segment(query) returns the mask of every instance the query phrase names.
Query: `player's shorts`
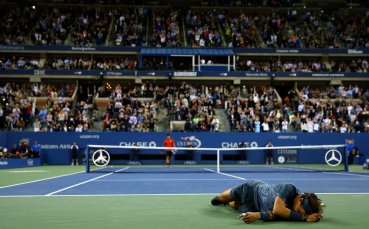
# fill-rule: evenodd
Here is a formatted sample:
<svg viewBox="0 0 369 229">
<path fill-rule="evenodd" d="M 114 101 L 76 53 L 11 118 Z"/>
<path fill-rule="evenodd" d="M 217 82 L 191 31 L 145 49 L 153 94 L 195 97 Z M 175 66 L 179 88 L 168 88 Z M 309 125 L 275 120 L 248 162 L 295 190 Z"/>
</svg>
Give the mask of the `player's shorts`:
<svg viewBox="0 0 369 229">
<path fill-rule="evenodd" d="M 268 157 L 273 157 L 273 150 L 266 150 L 265 152 L 265 156 Z"/>
<path fill-rule="evenodd" d="M 77 158 L 78 156 L 78 152 L 76 151 L 72 151 L 72 158 Z"/>
<path fill-rule="evenodd" d="M 171 157 L 172 155 L 172 151 L 166 151 L 166 155 L 167 157 Z"/>
<path fill-rule="evenodd" d="M 254 195 L 257 190 L 256 190 L 258 185 L 262 184 L 263 182 L 259 180 L 252 180 L 245 183 L 231 189 L 231 194 L 230 192 L 231 198 L 232 200 L 238 202 L 242 202 L 238 209 L 241 212 L 246 212 L 250 211 L 255 212 L 257 211 L 255 204 Z"/>
</svg>

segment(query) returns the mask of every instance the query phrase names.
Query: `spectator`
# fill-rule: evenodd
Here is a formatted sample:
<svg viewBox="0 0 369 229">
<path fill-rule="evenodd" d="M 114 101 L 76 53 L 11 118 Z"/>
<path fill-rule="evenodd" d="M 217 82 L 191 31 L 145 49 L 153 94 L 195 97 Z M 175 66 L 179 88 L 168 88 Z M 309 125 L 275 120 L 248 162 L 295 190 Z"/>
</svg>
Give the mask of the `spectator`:
<svg viewBox="0 0 369 229">
<path fill-rule="evenodd" d="M 240 160 L 243 161 L 247 161 L 247 150 L 238 150 L 240 156 Z M 247 146 L 246 142 L 241 142 L 238 144 L 238 148 L 247 148 Z"/>
<path fill-rule="evenodd" d="M 31 148 L 32 148 L 32 153 L 33 153 L 32 157 L 35 158 L 40 158 L 41 154 L 41 145 L 37 142 L 39 141 L 34 141 L 34 143 Z"/>
<path fill-rule="evenodd" d="M 361 154 L 356 146 L 355 145 L 352 149 L 351 153 L 348 154 L 348 163 L 349 165 L 353 164 L 354 160 L 355 157 L 359 157 L 363 155 L 364 154 Z"/>
<path fill-rule="evenodd" d="M 71 151 L 71 156 L 72 160 L 71 165 L 76 165 L 78 166 L 79 149 L 79 146 L 75 143 L 77 142 L 73 142 L 73 144 L 72 144 L 70 149 Z"/>
<path fill-rule="evenodd" d="M 13 144 L 11 151 L 5 156 L 8 158 L 19 158 L 20 154 L 17 144 Z"/>
<path fill-rule="evenodd" d="M 128 46 L 137 47 L 142 45 L 144 37 L 145 31 L 145 16 L 144 11 L 138 8 L 126 8 L 124 9 L 115 9 L 113 12 L 114 27 L 115 41 L 115 45 L 120 46 Z"/>
<path fill-rule="evenodd" d="M 273 165 L 274 164 L 273 159 L 273 150 L 271 149 L 265 149 L 266 164 L 268 165 L 269 164 Z M 268 141 L 267 145 L 265 147 L 269 148 L 272 147 L 273 147 L 273 145 L 271 141 Z"/>
</svg>

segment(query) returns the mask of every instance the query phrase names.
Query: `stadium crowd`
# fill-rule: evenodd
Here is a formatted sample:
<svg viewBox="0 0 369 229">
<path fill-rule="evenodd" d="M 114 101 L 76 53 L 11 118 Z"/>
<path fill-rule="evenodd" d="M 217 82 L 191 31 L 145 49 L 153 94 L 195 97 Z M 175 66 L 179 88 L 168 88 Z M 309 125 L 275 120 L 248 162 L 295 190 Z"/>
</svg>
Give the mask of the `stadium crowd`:
<svg viewBox="0 0 369 229">
<path fill-rule="evenodd" d="M 86 8 L 76 7 L 71 8 L 65 7 L 33 7 L 25 5 L 14 8 L 6 8 L 2 10 L 1 15 L 3 16 L 1 22 L 1 27 L 5 29 L 1 31 L 1 35 L 0 44 L 6 44 L 19 45 L 23 44 L 38 45 L 59 45 L 70 44 L 87 46 L 98 45 L 104 45 L 108 34 L 108 29 L 111 22 L 111 12 L 102 9 L 98 7 L 90 7 Z"/>
<path fill-rule="evenodd" d="M 137 66 L 137 62 L 135 59 L 128 57 L 95 57 L 92 62 L 91 69 L 104 70 L 136 70 Z"/>
<path fill-rule="evenodd" d="M 35 45 L 70 45 L 93 46 L 108 45 L 131 46 L 172 47 L 226 47 L 275 48 L 368 48 L 367 27 L 368 16 L 365 12 L 342 9 L 334 11 L 310 9 L 297 9 L 292 7 L 287 10 L 282 8 L 276 8 L 272 11 L 265 12 L 262 9 L 250 12 L 245 10 L 240 12 L 236 7 L 225 9 L 198 10 L 190 8 L 174 8 L 170 6 L 166 8 L 147 8 L 130 7 L 126 8 L 86 7 L 40 7 L 20 6 L 15 8 L 6 8 L 1 10 L 1 27 L 5 28 L 0 32 L 0 43 L 16 45 L 28 44 Z M 253 1 L 244 1 L 241 7 L 259 5 Z M 289 2 L 274 1 L 276 6 L 293 5 Z M 232 6 L 234 1 L 229 1 L 227 5 Z M 150 32 L 146 38 L 146 31 Z"/>
<path fill-rule="evenodd" d="M 97 46 L 104 45 L 108 35 L 108 29 L 110 25 L 112 18 L 111 14 L 111 10 L 108 10 L 97 7 L 92 8 L 85 8 L 77 9 L 72 17 L 74 21 L 71 28 L 71 32 L 72 42 L 74 45 L 89 46 Z"/>
<path fill-rule="evenodd" d="M 227 110 L 232 131 L 265 132 L 322 132 L 357 133 L 369 131 L 369 90 L 349 85 L 348 87 L 342 86 L 335 87 L 330 87 L 324 90 L 305 87 L 300 91 L 291 89 L 283 100 L 283 102 L 278 99 L 274 90 L 264 88 L 260 93 L 252 88 L 249 96 L 247 88 L 238 88 L 230 93 L 231 94 L 229 106 Z"/>
<path fill-rule="evenodd" d="M 359 73 L 364 72 L 368 72 L 369 68 L 368 60 L 364 58 L 337 59 L 333 58 L 328 61 L 319 61 L 316 59 L 312 60 L 308 58 L 295 59 L 291 60 L 274 57 L 266 59 L 259 59 L 244 57 L 243 56 L 237 58 L 236 70 L 239 71 L 271 72 L 357 72 Z"/>
<path fill-rule="evenodd" d="M 11 149 L 9 149 L 5 147 L 0 147 L 0 159 L 18 159 L 35 158 L 39 158 L 41 155 L 41 145 L 36 141 L 32 144 L 31 145 L 28 141 L 20 140 L 18 144 L 13 144 Z"/>
<path fill-rule="evenodd" d="M 184 129 L 187 131 L 219 131 L 220 125 L 220 120 L 216 115 L 214 109 L 217 102 L 220 104 L 221 88 L 217 87 L 213 88 L 205 85 L 195 87 L 188 83 L 184 82 L 179 87 L 173 86 L 169 86 L 161 90 L 160 92 L 163 99 L 163 104 L 168 110 L 168 121 L 186 121 Z"/>
<path fill-rule="evenodd" d="M 222 86 L 213 88 L 203 85 L 198 88 L 194 87 L 184 82 L 180 87 L 170 86 L 163 88 L 157 88 L 156 93 L 156 100 L 161 104 L 168 109 L 168 117 L 169 121 L 175 121 L 179 120 L 186 121 L 185 128 L 186 131 L 218 131 L 220 123 L 214 112 L 214 107 L 224 104 L 226 110 L 229 115 L 232 131 L 278 132 L 283 131 L 312 132 L 369 132 L 368 107 L 368 98 L 369 92 L 355 86 L 332 88 L 325 90 L 311 90 L 304 88 L 303 93 L 298 93 L 293 90 L 290 91 L 288 96 L 282 102 L 278 97 L 276 92 L 271 88 L 261 88 L 259 93 L 255 88 L 251 88 L 249 94 L 247 88 L 233 87 L 228 88 Z M 313 96 L 318 94 L 320 97 Z"/>
<path fill-rule="evenodd" d="M 218 27 L 218 14 L 216 10 L 212 11 L 204 11 L 188 9 L 186 13 L 185 20 L 187 39 L 188 45 L 194 47 L 218 47 L 222 46 L 222 39 L 221 34 Z"/>
<path fill-rule="evenodd" d="M 265 1 L 255 0 L 245 0 L 241 1 L 233 0 L 218 0 L 217 3 L 223 6 L 238 7 L 293 7 L 295 3 L 299 2 L 296 0 L 269 0 Z M 209 5 L 210 4 L 214 3 L 214 1 L 209 1 Z"/>
<path fill-rule="evenodd" d="M 86 70 L 90 69 L 91 62 L 90 58 L 72 56 L 74 57 L 53 57 L 42 59 L 38 57 L 32 56 L 16 56 L 0 56 L 0 70 L 33 70 L 37 69 L 44 70 Z"/>
<path fill-rule="evenodd" d="M 39 69 L 59 70 L 86 70 L 90 69 L 91 62 L 91 58 L 75 57 L 56 57 L 54 58 L 48 58 L 44 63 L 44 67 Z"/>
<path fill-rule="evenodd" d="M 148 85 L 144 84 L 140 87 L 129 88 L 120 86 L 118 83 L 111 92 L 110 95 L 102 86 L 97 90 L 100 96 L 109 96 L 109 103 L 106 109 L 106 112 L 103 118 L 102 131 L 121 131 L 144 132 L 151 132 L 156 130 L 157 114 L 159 107 L 154 97 L 155 86 L 151 84 Z"/>
<path fill-rule="evenodd" d="M 365 48 L 369 48 L 369 42 L 366 38 L 367 28 L 365 24 L 368 16 L 364 13 L 355 13 L 343 10 L 333 12 L 301 10 L 292 9 L 287 11 L 271 11 L 268 13 L 253 12 L 248 14 L 244 13 L 233 15 L 229 14 L 219 20 L 221 26 L 227 40 L 228 47 L 271 48 Z"/>
<path fill-rule="evenodd" d="M 74 84 L 36 83 L 29 83 L 23 84 L 9 83 L 0 88 L 0 129 L 11 131 L 33 131 L 37 132 L 60 131 L 88 131 L 93 127 L 97 130 L 101 129 L 105 131 L 132 131 L 139 132 L 158 131 L 158 113 L 160 109 L 167 109 L 167 121 L 185 121 L 185 131 L 220 131 L 220 126 L 225 125 L 217 112 L 224 112 L 228 117 L 230 131 L 247 132 L 338 132 L 342 133 L 359 132 L 369 132 L 369 89 L 361 88 L 357 85 L 337 86 L 331 86 L 324 89 L 306 86 L 298 89 L 290 89 L 282 99 L 274 88 L 264 86 L 250 87 L 235 85 L 224 85 L 210 86 L 205 84 L 194 86 L 183 81 L 181 85 L 160 87 L 153 82 L 130 86 L 117 84 L 113 87 L 108 84 L 97 88 L 98 98 L 108 98 L 109 102 L 103 115 L 99 114 L 94 95 L 89 95 L 87 99 L 81 100 L 73 106 L 70 99 L 75 90 Z M 36 100 L 40 97 L 46 98 L 45 102 L 37 105 Z M 96 121 L 102 120 L 102 126 L 96 126 Z"/>
<path fill-rule="evenodd" d="M 141 46 L 143 42 L 145 37 L 145 33 L 146 29 L 144 25 L 145 23 L 145 16 L 144 12 L 142 8 L 132 8 L 128 7 L 123 9 L 114 9 L 111 13 L 113 17 L 114 25 L 114 36 L 115 38 L 114 45 L 121 46 L 130 46 L 134 47 L 137 46 Z"/>
<path fill-rule="evenodd" d="M 369 48 L 368 29 L 369 14 L 363 11 L 341 9 L 336 11 L 294 8 L 295 0 L 252 1 L 219 1 L 205 1 L 209 6 L 218 5 L 222 6 L 202 9 L 194 8 L 154 7 L 103 7 L 96 5 L 85 7 L 78 5 L 72 7 L 54 6 L 32 6 L 5 7 L 0 9 L 1 21 L 0 44 L 17 45 L 65 45 L 98 46 L 102 45 L 168 47 L 216 47 L 313 49 L 318 48 L 344 48 L 348 49 Z M 278 131 L 368 132 L 368 90 L 354 85 L 330 87 L 324 89 L 305 87 L 300 90 L 291 89 L 286 97 L 280 99 L 278 91 L 264 86 L 248 88 L 236 85 L 227 86 L 193 85 L 186 83 L 176 86 L 158 87 L 154 83 L 131 87 L 114 85 L 114 90 L 107 90 L 102 85 L 97 92 L 100 97 L 109 96 L 109 104 L 103 117 L 103 131 L 156 131 L 158 121 L 158 110 L 164 107 L 168 112 L 168 121 L 186 121 L 185 131 L 218 131 L 221 122 L 214 108 L 223 109 L 228 114 L 231 131 Z M 93 120 L 97 119 L 94 93 L 73 106 L 69 99 L 76 89 L 75 85 L 44 83 L 27 84 L 8 84 L 0 86 L 0 128 L 10 130 L 26 130 L 31 127 L 35 131 L 88 131 L 94 124 Z M 135 55 L 121 56 L 77 55 L 16 53 L 16 55 L 4 54 L 0 55 L 0 70 L 32 70 L 36 69 L 67 70 L 137 70 L 138 59 Z M 251 57 L 237 56 L 236 71 L 275 72 L 368 72 L 369 65 L 366 57 L 303 57 L 297 58 L 285 56 L 276 57 Z M 147 56 L 142 59 L 143 63 L 142 70 L 192 70 L 192 61 L 184 62 L 171 60 L 168 66 L 165 58 L 160 56 Z M 38 106 L 30 97 L 47 97 L 45 104 Z M 238 7 L 261 7 L 254 11 L 243 10 Z M 264 7 L 274 7 L 266 12 Z M 200 64 L 205 64 L 205 59 L 201 59 Z"/>
<path fill-rule="evenodd" d="M 62 131 L 68 132 L 69 131 L 88 131 L 93 124 L 94 113 L 95 105 L 91 95 L 86 101 L 82 101 L 73 106 L 71 102 L 71 98 L 75 90 L 75 85 L 71 84 L 40 83 L 24 84 L 8 83 L 0 88 L 0 130 L 19 131 L 31 130 L 35 132 Z M 47 99 L 37 106 L 37 100 L 42 97 Z"/>
<path fill-rule="evenodd" d="M 148 45 L 152 47 L 179 47 L 181 46 L 179 18 L 183 16 L 181 10 L 169 7 L 165 9 L 152 9 L 152 34 L 148 39 Z"/>
</svg>

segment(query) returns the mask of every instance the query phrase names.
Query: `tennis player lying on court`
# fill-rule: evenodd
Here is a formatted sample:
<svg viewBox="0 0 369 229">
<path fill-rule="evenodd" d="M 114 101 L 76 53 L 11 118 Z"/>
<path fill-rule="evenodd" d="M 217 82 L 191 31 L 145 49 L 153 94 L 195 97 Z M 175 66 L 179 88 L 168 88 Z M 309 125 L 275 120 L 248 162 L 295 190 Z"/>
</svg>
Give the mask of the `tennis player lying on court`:
<svg viewBox="0 0 369 229">
<path fill-rule="evenodd" d="M 322 201 L 313 193 L 305 193 L 301 194 L 295 186 L 291 184 L 281 184 L 273 185 L 257 180 L 252 180 L 233 188 L 225 190 L 225 191 L 212 199 L 212 205 L 227 205 L 238 210 L 242 213 L 239 217 L 241 219 L 246 223 L 251 223 L 257 220 L 269 221 L 280 220 L 291 221 L 314 222 L 320 221 L 323 218 L 322 213 Z"/>
</svg>

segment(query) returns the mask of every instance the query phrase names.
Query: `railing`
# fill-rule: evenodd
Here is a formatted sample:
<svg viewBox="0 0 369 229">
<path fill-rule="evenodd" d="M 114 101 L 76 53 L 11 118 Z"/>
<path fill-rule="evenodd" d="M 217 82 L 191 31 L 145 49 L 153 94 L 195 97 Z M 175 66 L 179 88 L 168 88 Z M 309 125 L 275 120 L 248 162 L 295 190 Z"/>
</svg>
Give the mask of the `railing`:
<svg viewBox="0 0 369 229">
<path fill-rule="evenodd" d="M 89 77 L 104 77 L 115 78 L 128 77 L 135 78 L 139 77 L 152 78 L 168 77 L 172 78 L 179 77 L 185 77 L 189 78 L 194 77 L 200 78 L 201 77 L 218 77 L 225 80 L 233 78 L 231 77 L 251 78 L 258 79 L 273 78 L 278 79 L 279 77 L 285 80 L 294 80 L 305 77 L 310 78 L 343 78 L 347 77 L 352 78 L 357 78 L 368 79 L 369 73 L 349 72 L 267 72 L 245 71 L 221 71 L 217 70 L 211 71 L 212 70 L 202 71 L 135 71 L 101 70 L 103 71 L 97 70 L 5 70 L 0 72 L 0 77 L 6 77 L 7 75 L 11 77 L 19 76 L 22 78 L 29 78 L 30 76 L 49 77 L 54 76 L 58 78 L 79 78 L 81 79 Z M 287 79 L 283 78 L 287 76 Z"/>
<path fill-rule="evenodd" d="M 103 54 L 107 52 L 110 53 L 126 53 L 139 54 L 142 47 L 133 47 L 111 46 L 73 46 L 59 45 L 61 46 L 45 45 L 0 45 L 0 51 L 5 52 L 33 52 L 37 53 L 42 52 L 62 52 L 73 53 L 77 54 L 86 53 Z M 303 49 L 295 48 L 285 49 L 263 48 L 218 48 L 216 49 L 232 50 L 236 55 L 261 54 L 284 55 L 299 55 L 303 54 L 310 55 L 321 55 L 325 54 L 330 55 L 341 55 L 352 56 L 369 55 L 369 49 Z M 186 49 L 192 49 L 191 47 Z"/>
</svg>

